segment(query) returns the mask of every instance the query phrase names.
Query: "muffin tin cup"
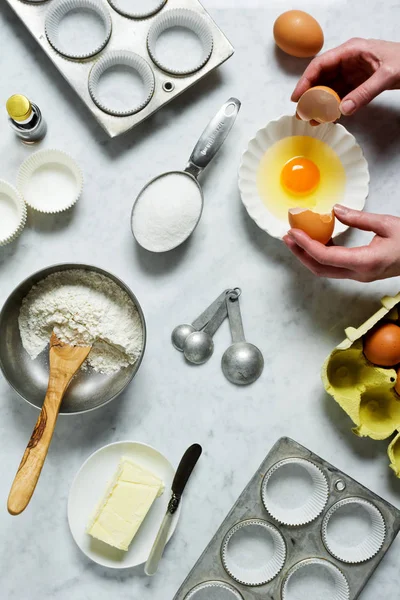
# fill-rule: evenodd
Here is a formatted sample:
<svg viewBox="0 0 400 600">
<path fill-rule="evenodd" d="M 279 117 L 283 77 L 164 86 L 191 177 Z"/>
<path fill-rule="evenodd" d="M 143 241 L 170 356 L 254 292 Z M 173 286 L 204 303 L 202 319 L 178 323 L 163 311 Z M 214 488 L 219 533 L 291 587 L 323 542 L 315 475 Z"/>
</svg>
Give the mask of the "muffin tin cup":
<svg viewBox="0 0 400 600">
<path fill-rule="evenodd" d="M 311 558 L 302 561 L 296 564 L 290 569 L 285 578 L 282 585 L 282 592 L 281 596 L 282 600 L 299 600 L 299 598 L 309 599 L 314 598 L 324 598 L 331 600 L 349 600 L 350 596 L 350 591 L 348 582 L 345 576 L 335 565 L 324 559 Z M 307 590 L 304 581 L 307 576 L 307 570 L 309 574 L 310 579 Z M 329 584 L 326 583 L 329 578 Z"/>
<path fill-rule="evenodd" d="M 375 556 L 382 548 L 386 535 L 386 529 L 385 522 L 381 513 L 373 504 L 361 498 L 346 498 L 336 503 L 329 509 L 324 518 L 322 525 L 322 538 L 326 548 L 331 555 L 340 561 L 351 564 L 358 564 L 369 560 Z M 348 519 L 357 519 L 358 521 L 363 513 L 368 521 L 369 533 L 365 537 L 363 541 L 355 545 Z M 348 543 L 342 543 L 338 542 L 332 538 L 329 532 L 329 526 L 333 517 L 340 517 L 339 512 L 343 513 L 344 520 L 341 526 L 342 531 L 348 532 Z"/>
<path fill-rule="evenodd" d="M 112 31 L 112 22 L 110 14 L 105 4 L 99 0 L 56 0 L 56 2 L 52 3 L 46 15 L 45 22 L 45 30 L 46 36 L 51 46 L 61 55 L 67 58 L 77 60 L 87 59 L 96 55 L 104 49 L 110 39 Z M 78 53 L 60 46 L 58 39 L 58 34 L 61 22 L 68 13 L 79 10 L 89 10 L 94 12 L 101 18 L 105 30 L 104 37 L 101 44 L 84 53 Z"/>
<path fill-rule="evenodd" d="M 286 545 L 283 537 L 276 527 L 265 521 L 256 519 L 239 522 L 226 535 L 221 548 L 221 555 L 224 568 L 231 578 L 243 585 L 251 587 L 264 585 L 276 577 L 283 568 L 286 558 Z M 240 563 L 241 559 L 249 562 L 250 558 L 251 567 Z M 263 552 L 269 556 L 262 556 Z M 236 548 L 231 548 L 234 543 Z M 271 555 L 271 543 L 273 547 Z M 244 539 L 239 538 L 244 535 Z"/>
<path fill-rule="evenodd" d="M 25 225 L 27 217 L 27 213 L 26 206 L 18 190 L 4 180 L 0 180 L 0 221 L 3 227 L 0 227 L 0 246 L 3 246 L 15 240 L 21 233 Z M 5 202 L 10 203 L 15 210 L 18 216 L 16 222 L 5 226 L 5 216 L 2 211 L 2 204 Z"/>
<path fill-rule="evenodd" d="M 184 600 L 243 600 L 243 597 L 238 590 L 227 583 L 219 581 L 208 581 L 197 586 L 190 591 L 186 596 Z"/>
<path fill-rule="evenodd" d="M 27 205 L 39 212 L 47 214 L 56 214 L 69 209 L 78 201 L 83 189 L 83 176 L 80 168 L 71 156 L 63 151 L 51 149 L 45 149 L 32 154 L 22 163 L 17 176 L 17 186 Z M 40 169 L 42 180 L 39 184 L 33 184 L 33 179 Z M 68 187 L 62 184 L 68 177 Z M 60 181 L 60 172 L 62 177 Z"/>
<path fill-rule="evenodd" d="M 188 9 L 174 9 L 164 12 L 156 17 L 149 30 L 147 38 L 147 45 L 148 51 L 153 62 L 163 71 L 172 75 L 181 76 L 189 75 L 198 71 L 207 63 L 210 58 L 213 51 L 213 34 L 207 22 L 200 14 Z M 185 28 L 193 32 L 198 38 L 203 48 L 201 60 L 190 68 L 182 69 L 166 63 L 156 50 L 157 42 L 162 33 L 175 27 L 180 27 Z"/>
<path fill-rule="evenodd" d="M 327 480 L 320 468 L 310 461 L 299 458 L 287 458 L 277 463 L 266 473 L 262 485 L 262 499 L 265 507 L 270 516 L 283 525 L 294 526 L 301 526 L 312 522 L 321 514 L 328 501 L 329 491 Z M 311 489 L 307 499 L 304 503 L 296 507 L 286 506 L 288 490 L 290 490 L 290 499 L 296 496 L 296 487 L 300 486 L 301 479 Z M 278 486 L 278 491 L 273 494 L 276 499 L 272 498 L 271 489 L 272 485 Z"/>
<path fill-rule="evenodd" d="M 128 18 L 135 19 L 145 19 L 150 17 L 154 15 L 160 11 L 164 7 L 168 0 L 153 0 L 151 7 L 145 10 L 141 9 L 142 10 L 128 10 L 120 5 L 120 0 L 108 0 L 109 3 L 115 11 L 124 16 Z"/>
<path fill-rule="evenodd" d="M 155 80 L 154 73 L 147 61 L 140 56 L 132 52 L 124 51 L 113 51 L 106 54 L 95 63 L 90 72 L 88 85 L 91 98 L 98 108 L 104 112 L 118 117 L 122 117 L 132 115 L 144 109 L 153 97 L 155 86 Z M 128 107 L 124 110 L 118 110 L 104 104 L 99 97 L 98 89 L 101 76 L 107 71 L 117 66 L 126 66 L 138 73 L 143 83 L 143 99 L 139 104 Z"/>
</svg>

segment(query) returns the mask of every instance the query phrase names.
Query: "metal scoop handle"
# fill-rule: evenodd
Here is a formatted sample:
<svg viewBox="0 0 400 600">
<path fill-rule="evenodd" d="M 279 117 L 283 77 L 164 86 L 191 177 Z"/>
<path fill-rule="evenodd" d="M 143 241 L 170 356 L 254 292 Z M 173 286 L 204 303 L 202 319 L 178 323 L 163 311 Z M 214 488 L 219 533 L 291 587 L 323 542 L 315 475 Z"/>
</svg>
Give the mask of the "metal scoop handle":
<svg viewBox="0 0 400 600">
<path fill-rule="evenodd" d="M 244 342 L 246 341 L 245 338 L 241 313 L 239 301 L 239 294 L 234 295 L 228 295 L 226 299 L 226 304 L 229 321 L 231 332 L 232 339 L 233 343 Z"/>
<path fill-rule="evenodd" d="M 224 304 L 226 296 L 230 289 L 226 289 L 219 295 L 217 299 L 213 301 L 203 313 L 192 322 L 192 326 L 197 330 L 201 330 L 205 327 L 221 304 Z"/>
<path fill-rule="evenodd" d="M 227 315 L 227 305 L 224 301 L 218 308 L 217 310 L 206 326 L 202 331 L 213 337 L 216 332 L 222 324 L 225 319 L 226 319 Z"/>
<path fill-rule="evenodd" d="M 197 178 L 200 174 L 215 156 L 223 144 L 231 130 L 235 122 L 241 106 L 241 102 L 235 98 L 231 98 L 223 105 L 216 115 L 210 122 L 202 134 L 191 155 L 185 171 Z"/>
</svg>

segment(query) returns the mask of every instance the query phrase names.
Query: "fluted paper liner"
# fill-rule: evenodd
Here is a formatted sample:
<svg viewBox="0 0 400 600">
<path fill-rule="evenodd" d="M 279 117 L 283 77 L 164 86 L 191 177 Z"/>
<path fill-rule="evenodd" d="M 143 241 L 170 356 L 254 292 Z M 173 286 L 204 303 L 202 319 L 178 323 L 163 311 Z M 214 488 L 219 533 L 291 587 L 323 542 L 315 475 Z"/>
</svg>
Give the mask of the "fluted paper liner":
<svg viewBox="0 0 400 600">
<path fill-rule="evenodd" d="M 320 468 L 310 461 L 299 458 L 289 458 L 278 462 L 266 473 L 262 485 L 262 497 L 264 505 L 268 513 L 277 521 L 282 524 L 290 526 L 299 526 L 307 524 L 315 520 L 321 513 L 326 505 L 328 499 L 329 491 L 327 480 Z M 282 482 L 286 481 L 290 481 L 290 474 L 284 472 L 287 465 L 297 466 L 299 474 L 303 472 L 308 482 L 311 478 L 313 488 L 311 494 L 304 504 L 298 507 L 291 508 L 283 506 L 281 502 L 272 500 L 269 490 L 272 477 L 277 478 L 282 478 Z M 292 490 L 294 495 L 296 495 L 296 480 L 293 480 Z"/>
<path fill-rule="evenodd" d="M 184 600 L 243 600 L 243 597 L 238 590 L 237 590 L 229 584 L 219 581 L 207 581 L 195 587 L 186 595 Z"/>
<path fill-rule="evenodd" d="M 350 600 L 350 591 L 348 582 L 344 574 L 334 565 L 327 560 L 315 558 L 311 558 L 301 561 L 293 566 L 286 575 L 282 585 L 282 589 L 281 600 L 299 600 L 298 593 L 290 591 L 297 574 L 313 566 L 318 565 L 321 569 L 321 580 L 326 578 L 328 572 L 334 581 L 334 592 L 327 597 L 326 600 Z M 314 598 L 318 598 L 322 597 L 320 594 L 325 592 L 325 589 L 319 592 L 316 588 Z"/>
<path fill-rule="evenodd" d="M 112 28 L 112 23 L 110 14 L 106 5 L 100 0 L 58 0 L 52 2 L 47 12 L 45 20 L 45 30 L 46 36 L 51 46 L 61 55 L 68 58 L 78 60 L 89 58 L 98 54 L 107 44 L 111 36 Z M 104 27 L 104 36 L 101 43 L 85 53 L 78 53 L 72 48 L 65 48 L 60 45 L 58 39 L 58 31 L 62 20 L 70 11 L 79 11 L 79 9 L 90 10 L 96 13 L 102 20 Z"/>
<path fill-rule="evenodd" d="M 113 51 L 107 53 L 95 63 L 90 72 L 88 85 L 90 94 L 94 103 L 104 112 L 118 117 L 128 116 L 136 113 L 142 110 L 150 101 L 154 93 L 155 85 L 155 79 L 153 70 L 145 59 L 135 53 L 127 51 Z M 128 66 L 138 73 L 143 83 L 143 99 L 139 104 L 128 106 L 123 110 L 117 110 L 105 105 L 98 96 L 98 87 L 101 76 L 108 70 L 120 65 Z"/>
<path fill-rule="evenodd" d="M 124 16 L 133 19 L 144 19 L 152 16 L 159 12 L 163 8 L 167 1 L 168 0 L 153 0 L 150 7 L 148 2 L 141 2 L 142 5 L 140 10 L 127 9 L 120 4 L 120 0 L 108 0 L 109 4 L 112 6 L 115 11 Z M 147 4 L 146 9 L 142 4 Z"/>
<path fill-rule="evenodd" d="M 179 76 L 189 75 L 198 71 L 207 63 L 211 56 L 213 49 L 213 34 L 206 20 L 199 14 L 191 10 L 185 9 L 174 9 L 162 13 L 156 18 L 150 28 L 147 39 L 147 45 L 150 56 L 154 63 L 162 70 L 168 73 Z M 183 27 L 189 29 L 197 36 L 201 43 L 203 49 L 201 58 L 198 63 L 187 69 L 182 69 L 172 64 L 166 64 L 163 57 L 157 51 L 157 40 L 164 31 L 175 27 Z"/>
<path fill-rule="evenodd" d="M 345 498 L 333 505 L 325 515 L 322 526 L 322 537 L 325 545 L 329 553 L 339 560 L 346 563 L 355 564 L 361 563 L 371 559 L 377 554 L 382 547 L 386 534 L 386 529 L 385 522 L 381 513 L 378 508 L 368 501 L 361 498 Z M 329 531 L 329 524 L 332 517 L 344 507 L 351 507 L 354 511 L 354 515 L 359 519 L 363 509 L 369 521 L 370 528 L 368 536 L 361 542 L 357 545 L 351 545 L 352 539 L 349 545 L 342 544 L 331 538 Z"/>
<path fill-rule="evenodd" d="M 11 228 L 0 235 L 0 246 L 3 246 L 11 242 L 19 236 L 25 226 L 27 215 L 26 206 L 20 193 L 11 185 L 4 180 L 0 180 L 0 197 L 4 194 L 11 203 L 16 207 L 18 213 L 19 221 L 16 227 L 9 227 Z M 2 202 L 0 198 L 0 221 L 2 212 L 1 207 Z"/>
<path fill-rule="evenodd" d="M 286 558 L 286 545 L 283 537 L 276 527 L 266 521 L 255 519 L 240 522 L 231 529 L 226 536 L 223 542 L 221 550 L 222 561 L 225 569 L 232 578 L 243 585 L 250 586 L 260 586 L 267 583 L 276 577 L 283 568 Z M 249 568 L 248 566 L 238 564 L 238 559 L 231 557 L 230 544 L 236 535 L 246 527 L 250 535 L 252 528 L 255 536 L 262 534 L 269 543 L 272 539 L 274 549 L 271 558 L 258 567 Z M 254 549 L 254 559 L 255 563 L 260 561 L 257 555 L 258 545 Z M 248 550 L 246 547 L 246 560 L 249 561 Z"/>
<path fill-rule="evenodd" d="M 29 156 L 22 164 L 19 170 L 17 178 L 17 186 L 27 205 L 36 210 L 43 213 L 50 214 L 58 213 L 67 210 L 73 206 L 81 195 L 83 187 L 83 176 L 80 168 L 71 156 L 63 151 L 52 149 L 43 149 Z M 38 169 L 45 173 L 49 185 L 43 185 L 40 196 L 39 203 L 36 197 L 32 195 L 32 178 Z M 70 177 L 71 183 L 68 190 L 57 188 L 57 181 L 52 182 L 52 177 L 57 177 L 57 170 L 61 168 L 67 172 Z"/>
</svg>

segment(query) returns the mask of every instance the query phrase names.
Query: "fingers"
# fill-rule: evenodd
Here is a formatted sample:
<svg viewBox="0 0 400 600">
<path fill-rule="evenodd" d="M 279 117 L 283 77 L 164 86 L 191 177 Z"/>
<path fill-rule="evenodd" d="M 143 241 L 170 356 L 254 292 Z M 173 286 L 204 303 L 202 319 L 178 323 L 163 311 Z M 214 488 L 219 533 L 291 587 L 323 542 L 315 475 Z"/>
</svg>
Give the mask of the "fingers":
<svg viewBox="0 0 400 600">
<path fill-rule="evenodd" d="M 343 98 L 340 107 L 342 114 L 348 116 L 353 114 L 360 108 L 368 104 L 377 96 L 388 88 L 388 79 L 385 73 L 384 69 L 380 68 L 370 77 L 363 83 Z"/>
<path fill-rule="evenodd" d="M 310 121 L 309 122 L 311 126 L 316 126 L 320 125 L 320 123 L 314 120 L 312 120 Z M 295 117 L 296 115 L 296 119 L 302 121 L 301 117 L 299 116 L 297 112 L 296 111 Z"/>
<path fill-rule="evenodd" d="M 318 81 L 320 77 L 325 70 L 330 70 L 339 66 L 343 50 L 344 44 L 334 49 L 326 52 L 312 60 L 304 72 L 291 96 L 292 101 L 297 102 L 305 91 L 314 86 Z"/>
<path fill-rule="evenodd" d="M 353 278 L 353 274 L 350 270 L 338 268 L 330 266 L 322 265 L 315 260 L 296 244 L 296 242 L 288 235 L 283 238 L 284 243 L 306 268 L 307 268 L 314 274 L 320 277 L 323 277 L 337 279 L 348 279 Z"/>
<path fill-rule="evenodd" d="M 335 215 L 344 224 L 361 230 L 373 232 L 382 237 L 387 237 L 390 235 L 391 229 L 392 218 L 385 215 L 376 214 L 355 210 L 353 210 L 338 204 L 334 206 Z"/>
<path fill-rule="evenodd" d="M 301 230 L 293 229 L 288 232 L 288 236 L 313 259 L 319 264 L 324 266 L 335 267 L 352 271 L 357 269 L 369 261 L 371 250 L 367 247 L 349 248 L 338 246 L 326 246 L 312 239 Z"/>
</svg>

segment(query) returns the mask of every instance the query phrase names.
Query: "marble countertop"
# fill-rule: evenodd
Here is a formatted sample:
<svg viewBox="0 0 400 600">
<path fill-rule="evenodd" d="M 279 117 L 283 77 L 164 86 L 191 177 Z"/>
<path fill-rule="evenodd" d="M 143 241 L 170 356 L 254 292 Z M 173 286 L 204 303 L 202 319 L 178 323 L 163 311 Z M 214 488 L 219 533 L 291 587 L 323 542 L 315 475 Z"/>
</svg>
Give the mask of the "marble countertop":
<svg viewBox="0 0 400 600">
<path fill-rule="evenodd" d="M 42 147 L 56 147 L 70 152 L 82 166 L 85 178 L 84 194 L 73 212 L 45 218 L 30 212 L 27 228 L 16 243 L 0 249 L 0 305 L 20 281 L 36 270 L 58 262 L 87 262 L 110 270 L 125 281 L 140 299 L 148 322 L 148 346 L 141 369 L 131 386 L 117 401 L 90 414 L 60 418 L 40 482 L 29 508 L 18 518 L 9 516 L 5 507 L 10 486 L 38 412 L 18 397 L 0 376 L 1 436 L 0 530 L 2 539 L 0 561 L 1 596 L 6 600 L 106 600 L 113 599 L 170 600 L 232 505 L 274 443 L 283 435 L 293 437 L 400 508 L 400 483 L 388 469 L 387 444 L 360 439 L 351 434 L 351 421 L 323 391 L 319 372 L 326 355 L 342 339 L 345 326 L 358 325 L 378 308 L 381 295 L 398 293 L 400 282 L 393 280 L 372 284 L 319 280 L 306 272 L 280 243 L 268 237 L 246 216 L 237 189 L 237 166 L 248 139 L 272 118 L 294 111 L 289 96 L 305 64 L 275 51 L 270 30 L 276 15 L 293 5 L 287 0 L 203 0 L 206 7 L 236 48 L 236 55 L 220 69 L 125 137 L 109 140 L 4 1 L 1 8 L 0 105 L 14 92 L 22 92 L 39 104 L 50 126 Z M 66 510 L 69 487 L 78 468 L 93 451 L 110 442 L 129 439 L 147 442 L 164 452 L 175 465 L 189 444 L 199 441 L 205 450 L 185 498 L 181 520 L 156 577 L 147 579 L 140 568 L 119 573 L 95 565 L 80 552 L 69 533 Z M 243 101 L 242 111 L 227 143 L 203 178 L 206 205 L 201 223 L 188 245 L 164 256 L 154 256 L 138 249 L 131 236 L 129 218 L 134 197 L 148 179 L 162 171 L 183 167 L 201 131 L 220 105 L 233 94 Z M 252 387 L 236 388 L 227 383 L 220 369 L 220 357 L 230 341 L 227 323 L 216 333 L 214 358 L 200 368 L 189 368 L 170 345 L 170 333 L 176 324 L 195 317 L 224 287 L 239 286 L 243 289 L 242 306 L 246 337 L 261 348 L 266 359 L 263 377 Z M 372 180 L 367 208 L 399 215 L 400 93 L 391 91 L 345 123 L 361 144 L 369 162 Z M 299 7 L 312 12 L 326 31 L 326 49 L 355 35 L 398 40 L 400 5 L 393 0 L 350 3 L 346 0 L 309 0 Z M 400 542 L 398 538 L 362 595 L 363 600 L 396 597 L 400 584 Z M 2 111 L 0 127 L 0 177 L 14 184 L 19 164 L 33 151 L 15 138 Z M 346 242 L 358 245 L 367 235 L 352 231 Z"/>
</svg>

